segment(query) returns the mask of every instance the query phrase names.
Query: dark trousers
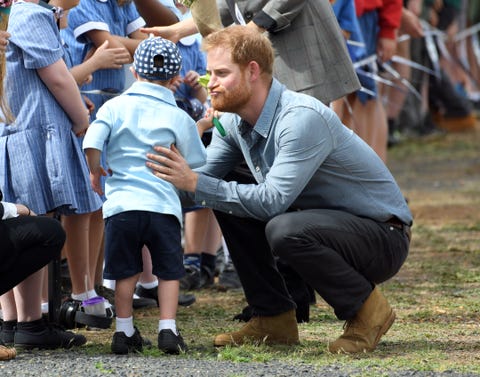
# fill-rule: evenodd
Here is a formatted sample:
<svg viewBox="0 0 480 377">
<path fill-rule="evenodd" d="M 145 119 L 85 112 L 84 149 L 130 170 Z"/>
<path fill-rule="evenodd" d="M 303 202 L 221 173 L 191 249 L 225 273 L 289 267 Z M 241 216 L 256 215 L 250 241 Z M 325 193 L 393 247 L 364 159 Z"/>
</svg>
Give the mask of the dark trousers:
<svg viewBox="0 0 480 377">
<path fill-rule="evenodd" d="M 409 242 L 407 235 L 401 230 L 386 223 L 378 223 L 372 220 L 355 216 L 341 211 L 318 209 L 289 212 L 277 216 L 267 223 L 247 218 L 241 218 L 218 212 L 216 214 L 228 246 L 230 255 L 239 275 L 248 302 L 258 315 L 275 315 L 295 308 L 295 304 L 290 297 L 283 278 L 275 263 L 275 255 L 297 272 L 334 310 L 337 317 L 343 320 L 352 318 L 372 291 L 374 285 L 390 278 L 398 272 L 408 254 Z"/>
<path fill-rule="evenodd" d="M 0 221 L 0 295 L 11 289 L 30 275 L 45 266 L 54 259 L 59 257 L 60 253 L 65 241 L 65 233 L 59 221 L 48 217 L 24 216 L 14 218 Z"/>
</svg>

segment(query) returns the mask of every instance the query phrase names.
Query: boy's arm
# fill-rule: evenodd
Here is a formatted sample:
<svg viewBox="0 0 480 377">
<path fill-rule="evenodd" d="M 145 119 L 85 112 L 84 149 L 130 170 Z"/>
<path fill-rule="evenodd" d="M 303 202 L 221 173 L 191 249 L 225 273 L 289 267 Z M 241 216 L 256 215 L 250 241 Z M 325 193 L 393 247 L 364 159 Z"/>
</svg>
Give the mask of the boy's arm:
<svg viewBox="0 0 480 377">
<path fill-rule="evenodd" d="M 56 100 L 72 121 L 72 129 L 78 136 L 87 130 L 89 123 L 89 116 L 88 111 L 83 102 L 77 85 L 73 77 L 70 73 L 63 59 L 59 59 L 58 61 L 46 67 L 37 69 L 38 74 L 40 78 L 45 84 Z"/>
<path fill-rule="evenodd" d="M 106 176 L 107 174 L 103 168 L 100 163 L 101 157 L 101 151 L 97 149 L 91 148 L 87 148 L 84 150 L 86 157 L 87 162 L 90 172 L 90 177 L 91 185 L 94 191 L 100 195 L 103 195 L 103 191 L 101 185 L 101 176 Z"/>
<path fill-rule="evenodd" d="M 97 48 L 90 54 L 88 54 L 84 62 L 71 68 L 70 71 L 74 77 L 78 85 L 80 86 L 86 83 L 93 72 L 102 69 L 118 69 L 122 68 L 124 64 L 128 64 L 131 58 L 128 50 L 123 47 L 109 48 L 109 41 L 105 40 L 101 46 Z"/>
<path fill-rule="evenodd" d="M 148 35 L 143 33 L 138 30 L 129 35 L 128 37 L 124 37 L 115 35 L 113 37 L 116 41 L 126 48 L 132 56 L 133 56 L 136 49 L 139 43 L 144 39 L 148 38 Z"/>
<path fill-rule="evenodd" d="M 95 29 L 96 30 L 91 30 L 86 33 L 90 41 L 94 44 L 97 49 L 107 40 L 110 48 L 122 48 L 120 47 L 126 48 L 129 53 L 129 59 L 128 63 L 134 62 L 132 57 L 134 53 L 135 49 L 139 42 L 138 40 L 133 49 L 131 44 L 127 44 L 130 38 L 125 38 L 109 33 L 108 31 Z"/>
</svg>

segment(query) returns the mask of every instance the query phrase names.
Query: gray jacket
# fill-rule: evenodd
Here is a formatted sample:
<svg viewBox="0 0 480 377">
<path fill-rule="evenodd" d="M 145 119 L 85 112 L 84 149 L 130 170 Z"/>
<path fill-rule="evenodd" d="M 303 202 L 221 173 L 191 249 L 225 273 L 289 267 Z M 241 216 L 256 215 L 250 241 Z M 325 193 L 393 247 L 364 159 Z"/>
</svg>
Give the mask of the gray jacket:
<svg viewBox="0 0 480 377">
<path fill-rule="evenodd" d="M 246 22 L 253 20 L 258 24 L 257 17 L 269 18 L 277 23 L 272 27 L 267 27 L 275 52 L 274 76 L 292 90 L 311 95 L 327 104 L 332 101 L 360 88 L 360 84 L 347 51 L 345 42 L 330 4 L 328 0 L 236 0 Z M 217 2 L 223 25 L 227 26 L 234 23 L 225 0 L 217 0 Z"/>
</svg>

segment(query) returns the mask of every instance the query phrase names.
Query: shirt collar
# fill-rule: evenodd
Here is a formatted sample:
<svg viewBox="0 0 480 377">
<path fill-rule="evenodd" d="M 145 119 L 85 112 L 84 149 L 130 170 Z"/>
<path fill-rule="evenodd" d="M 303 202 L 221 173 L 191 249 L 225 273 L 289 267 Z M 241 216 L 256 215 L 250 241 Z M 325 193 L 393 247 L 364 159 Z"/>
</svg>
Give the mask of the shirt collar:
<svg viewBox="0 0 480 377">
<path fill-rule="evenodd" d="M 254 130 L 263 137 L 267 137 L 273 122 L 274 116 L 283 91 L 286 89 L 284 85 L 274 78 L 273 78 L 271 86 L 265 103 L 261 113 L 254 127 Z"/>
<path fill-rule="evenodd" d="M 169 89 L 160 85 L 153 83 L 142 81 L 136 81 L 123 93 L 126 95 L 133 95 L 137 94 L 149 96 L 154 97 L 170 104 L 176 106 L 176 103 L 173 92 Z"/>
</svg>

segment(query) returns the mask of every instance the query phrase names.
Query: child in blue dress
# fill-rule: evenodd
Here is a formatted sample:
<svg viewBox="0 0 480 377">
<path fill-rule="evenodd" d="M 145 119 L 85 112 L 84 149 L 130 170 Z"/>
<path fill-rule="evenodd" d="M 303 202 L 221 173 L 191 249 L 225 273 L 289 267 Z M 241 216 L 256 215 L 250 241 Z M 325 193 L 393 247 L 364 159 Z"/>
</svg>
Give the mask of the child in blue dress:
<svg viewBox="0 0 480 377">
<path fill-rule="evenodd" d="M 175 321 L 179 290 L 179 280 L 185 273 L 182 261 L 181 233 L 182 211 L 178 194 L 173 185 L 153 176 L 146 165 L 146 153 L 152 149 L 152 145 L 175 145 L 183 154 L 191 167 L 199 167 L 206 162 L 206 154 L 193 119 L 176 106 L 173 94 L 169 87 L 173 78 L 179 73 L 182 58 L 175 44 L 161 38 L 153 38 L 142 41 L 135 53 L 133 72 L 137 81 L 121 95 L 107 102 L 98 111 L 97 118 L 88 129 L 83 144 L 91 174 L 92 186 L 97 193 L 103 194 L 100 177 L 107 174 L 100 161 L 101 151 L 105 149 L 109 168 L 111 172 L 106 181 L 105 188 L 106 200 L 103 206 L 103 213 L 105 220 L 105 262 L 104 277 L 115 281 L 116 330 L 111 345 L 112 353 L 123 354 L 143 349 L 144 340 L 133 324 L 132 307 L 134 290 L 142 269 L 142 249 L 145 244 L 150 251 L 154 274 L 159 278 L 158 293 L 160 312 L 158 340 L 158 348 L 167 353 L 179 353 L 187 348 L 176 327 Z"/>
</svg>

